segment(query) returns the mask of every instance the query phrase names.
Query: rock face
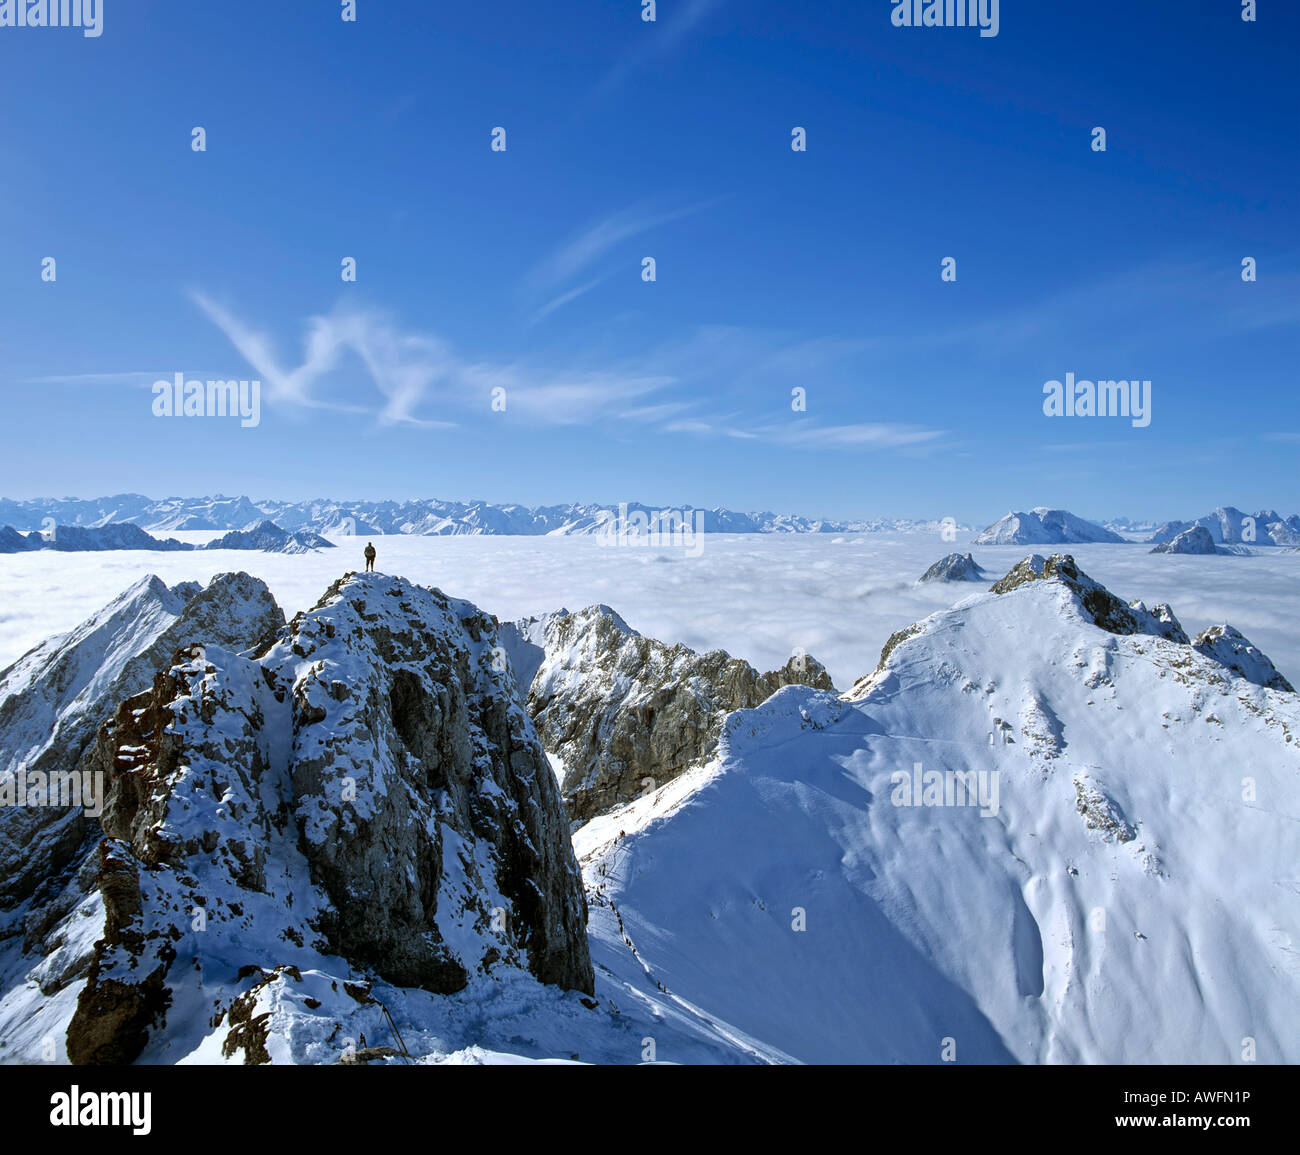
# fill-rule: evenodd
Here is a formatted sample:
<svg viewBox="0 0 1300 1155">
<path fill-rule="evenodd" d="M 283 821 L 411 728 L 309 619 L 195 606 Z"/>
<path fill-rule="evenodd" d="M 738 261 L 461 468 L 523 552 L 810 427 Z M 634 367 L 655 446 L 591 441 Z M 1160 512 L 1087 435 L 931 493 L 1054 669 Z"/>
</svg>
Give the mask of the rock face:
<svg viewBox="0 0 1300 1155">
<path fill-rule="evenodd" d="M 449 995 L 502 970 L 590 994 L 595 983 L 586 936 L 586 903 L 556 782 L 497 640 L 495 620 L 466 602 L 381 575 L 348 575 L 270 641 L 241 655 L 209 642 L 196 624 L 213 608 L 213 587 L 194 597 L 185 644 L 162 663 L 145 690 L 123 700 L 78 762 L 108 785 L 100 828 L 46 909 L 19 903 L 26 950 L 39 958 L 30 974 L 47 996 L 80 987 L 59 1024 L 72 1062 L 129 1063 L 147 1046 L 187 1053 L 185 1039 L 202 1025 L 221 1029 L 222 1057 L 267 1062 L 273 1029 L 258 1000 L 305 970 L 328 965 L 349 979 L 361 972 L 398 987 Z M 169 591 L 146 587 L 130 604 L 165 601 Z M 324 1008 L 316 1031 L 340 1011 Z"/>
<path fill-rule="evenodd" d="M 1125 538 L 1101 526 L 1078 517 L 1064 510 L 1037 507 L 1029 512 L 1011 512 L 981 532 L 974 540 L 974 544 L 1011 544 L 1015 545 L 1092 543 L 1096 542 L 1123 543 Z"/>
<path fill-rule="evenodd" d="M 199 638 L 238 651 L 268 643 L 286 623 L 266 584 L 245 573 L 216 575 L 205 589 L 196 583 L 181 583 L 170 589 L 154 575 L 144 578 L 71 632 L 41 644 L 0 673 L 0 774 L 13 774 L 21 768 L 49 776 L 79 772 L 98 725 L 112 714 L 118 702 L 149 687 L 156 671 L 169 665 L 175 650 Z M 0 810 L 0 911 L 9 908 L 43 885 L 52 886 L 88 831 L 84 808 L 17 807 Z"/>
<path fill-rule="evenodd" d="M 803 685 L 832 691 L 831 679 L 820 662 L 806 654 L 795 654 L 782 669 L 764 674 L 719 650 L 701 654 L 681 645 L 670 646 L 639 634 L 607 606 L 596 605 L 575 613 L 563 612 L 502 627 L 506 647 L 526 694 L 526 706 L 562 778 L 562 790 L 570 819 L 579 823 L 664 783 L 708 759 L 716 749 L 723 719 L 733 710 L 755 707 L 786 685 Z"/>
<path fill-rule="evenodd" d="M 585 936 L 586 907 L 559 794 L 544 751 L 522 707 L 508 662 L 500 661 L 495 620 L 471 605 L 390 577 L 354 575 L 331 588 L 316 608 L 292 622 L 288 636 L 262 662 L 293 701 L 292 762 L 293 806 L 311 868 L 338 911 L 323 928 L 340 953 L 368 963 L 391 982 L 443 991 L 461 988 L 469 971 L 492 963 L 488 955 L 526 957 L 528 969 L 544 982 L 590 991 L 593 981 Z M 512 924 L 491 942 L 492 910 L 506 907 Z M 343 778 L 356 774 L 355 799 L 341 794 Z M 457 944 L 467 928 L 476 930 L 465 948 Z"/>
<path fill-rule="evenodd" d="M 1149 551 L 1153 554 L 1179 554 L 1214 555 L 1220 552 L 1210 531 L 1203 526 L 1196 525 L 1179 533 L 1170 540 L 1157 545 Z"/>
<path fill-rule="evenodd" d="M 984 570 L 976 564 L 971 554 L 952 553 L 929 567 L 919 579 L 920 583 L 966 581 L 980 581 L 986 578 Z"/>
</svg>

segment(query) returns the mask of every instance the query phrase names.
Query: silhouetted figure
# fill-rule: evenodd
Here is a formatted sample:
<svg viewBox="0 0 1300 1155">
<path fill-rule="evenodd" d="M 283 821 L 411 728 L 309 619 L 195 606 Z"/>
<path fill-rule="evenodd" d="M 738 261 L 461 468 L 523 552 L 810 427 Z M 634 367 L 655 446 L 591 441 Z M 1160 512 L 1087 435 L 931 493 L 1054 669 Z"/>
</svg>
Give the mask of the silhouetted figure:
<svg viewBox="0 0 1300 1155">
<path fill-rule="evenodd" d="M 372 543 L 368 543 L 364 551 L 364 555 L 366 564 L 366 571 L 371 573 L 374 569 L 374 564 L 376 556 L 376 551 Z"/>
</svg>

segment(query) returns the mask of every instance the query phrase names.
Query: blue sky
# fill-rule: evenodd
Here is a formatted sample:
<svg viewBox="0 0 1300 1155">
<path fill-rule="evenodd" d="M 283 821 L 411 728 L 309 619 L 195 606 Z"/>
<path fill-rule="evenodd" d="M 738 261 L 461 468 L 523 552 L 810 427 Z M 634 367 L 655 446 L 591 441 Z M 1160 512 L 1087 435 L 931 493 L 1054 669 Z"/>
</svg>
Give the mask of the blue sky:
<svg viewBox="0 0 1300 1155">
<path fill-rule="evenodd" d="M 795 5 L 737 0 L 660 0 L 655 23 L 643 22 L 639 0 L 454 5 L 358 0 L 356 23 L 342 22 L 338 0 L 189 4 L 104 0 L 103 32 L 0 27 L 0 383 L 6 400 L 0 495 L 245 493 L 251 496 L 691 503 L 833 516 L 906 515 L 986 520 L 1010 509 L 1050 503 L 1090 516 L 1193 517 L 1222 502 L 1300 512 L 1297 355 L 1300 351 L 1300 8 L 1262 0 L 1256 24 L 1241 21 L 1239 0 L 1002 4 L 996 38 L 968 29 L 893 27 L 890 0 Z M 261 422 L 154 417 L 150 385 L 175 375 L 263 380 Z M 1152 422 L 1043 416 L 1042 384 L 1065 376 L 1152 380 Z M 357 283 L 341 282 L 342 258 L 358 261 Z M 1107 152 L 1092 151 L 1092 127 L 1107 128 Z M 1258 282 L 1242 283 L 1245 256 L 1258 260 Z M 807 152 L 791 151 L 793 127 L 807 129 Z M 207 130 L 207 152 L 191 151 L 193 127 Z M 947 256 L 957 258 L 956 283 L 939 279 Z M 46 256 L 57 259 L 57 282 L 40 280 Z M 492 387 L 505 387 L 506 412 L 491 410 Z M 793 388 L 806 389 L 807 412 L 791 410 Z M 489 148 L 494 127 L 506 128 L 506 151 Z M 656 259 L 656 282 L 640 278 L 645 256 Z"/>
</svg>

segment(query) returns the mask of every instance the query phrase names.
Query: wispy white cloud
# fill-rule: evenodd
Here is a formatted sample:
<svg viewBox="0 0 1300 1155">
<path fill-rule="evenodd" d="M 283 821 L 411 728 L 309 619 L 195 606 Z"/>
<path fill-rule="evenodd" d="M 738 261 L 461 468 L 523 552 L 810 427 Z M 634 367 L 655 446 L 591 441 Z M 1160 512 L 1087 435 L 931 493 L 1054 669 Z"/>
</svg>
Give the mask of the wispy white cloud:
<svg viewBox="0 0 1300 1155">
<path fill-rule="evenodd" d="M 622 419 L 651 423 L 659 422 L 699 406 L 697 402 L 676 401 L 636 407 L 622 411 L 617 415 Z"/>
<path fill-rule="evenodd" d="M 404 329 L 380 310 L 343 309 L 307 320 L 303 364 L 287 370 L 276 356 L 272 340 L 199 293 L 194 298 L 271 388 L 270 399 L 283 406 L 332 407 L 320 394 L 351 356 L 359 361 L 375 391 L 372 403 L 346 407 L 351 411 L 370 412 L 380 426 L 402 425 L 445 429 L 489 416 L 495 398 L 504 396 L 506 412 L 541 427 L 589 426 L 628 421 L 660 433 L 780 444 L 798 448 L 886 449 L 927 451 L 946 436 L 945 431 L 900 423 L 826 423 L 792 415 L 788 422 L 772 421 L 769 400 L 760 409 L 742 403 L 733 389 L 725 409 L 716 404 L 727 393 L 717 388 L 718 379 L 745 382 L 748 391 L 756 380 L 781 383 L 827 372 L 862 351 L 862 341 L 792 339 L 730 327 L 704 328 L 692 337 L 611 361 L 588 356 L 586 365 L 548 366 L 527 358 L 504 361 L 465 358 L 438 336 Z"/>
<path fill-rule="evenodd" d="M 645 208 L 628 208 L 597 221 L 578 232 L 539 262 L 523 280 L 524 294 L 535 298 L 544 296 L 548 299 L 532 314 L 531 323 L 535 323 L 594 288 L 613 274 L 610 269 L 574 288 L 570 284 L 573 280 L 621 244 L 661 226 L 700 213 L 726 198 L 714 198 L 665 212 L 653 212 Z"/>
<path fill-rule="evenodd" d="M 323 317 L 309 318 L 304 343 L 304 362 L 295 369 L 287 370 L 282 367 L 270 337 L 249 327 L 220 305 L 202 293 L 195 290 L 190 296 L 208 318 L 222 331 L 248 363 L 257 371 L 268 393 L 267 400 L 274 404 L 309 407 L 335 407 L 314 397 L 311 391 L 312 385 L 337 366 L 341 350 L 345 343 L 337 322 Z"/>
<path fill-rule="evenodd" d="M 1300 326 L 1300 277 L 1283 271 L 1255 284 L 1242 285 L 1237 270 L 1214 260 L 1153 260 L 1061 289 L 1047 288 L 1036 298 L 1001 308 L 982 319 L 940 330 L 928 329 L 900 336 L 890 344 L 923 347 L 970 344 L 983 349 L 987 357 L 1034 348 L 1063 349 L 1084 345 L 1097 351 L 1098 357 L 1150 359 L 1152 349 L 1166 342 L 1182 347 L 1191 341 L 1208 342 L 1275 327 Z M 1189 330 L 1189 317 L 1197 320 Z"/>
<path fill-rule="evenodd" d="M 146 388 L 161 379 L 171 380 L 175 373 L 176 369 L 158 371 L 134 371 L 53 375 L 27 379 L 26 383 L 34 385 L 58 385 L 81 386 L 110 385 L 133 385 Z M 208 376 L 187 370 L 186 376 Z"/>
<path fill-rule="evenodd" d="M 377 413 L 380 425 L 402 424 L 433 428 L 452 428 L 456 422 L 418 417 L 414 412 L 437 382 L 450 380 L 459 371 L 459 363 L 445 343 L 433 337 L 399 332 L 387 319 L 375 313 L 353 313 L 345 315 L 335 322 L 338 335 L 343 344 L 355 351 L 365 365 L 374 383 L 387 400 Z"/>
<path fill-rule="evenodd" d="M 535 324 L 553 312 L 588 292 L 608 278 L 607 274 L 588 281 L 584 284 L 560 294 L 550 300 L 535 312 L 530 320 L 530 324 Z"/>
<path fill-rule="evenodd" d="M 944 431 L 897 423 L 865 423 L 834 425 L 822 425 L 800 420 L 785 426 L 769 425 L 759 432 L 771 440 L 795 446 L 808 447 L 865 447 L 892 448 L 921 445 L 935 441 L 945 435 Z"/>
<path fill-rule="evenodd" d="M 604 97 L 640 70 L 670 55 L 678 49 L 689 34 L 695 30 L 708 16 L 723 6 L 726 0 L 688 0 L 685 4 L 675 3 L 660 5 L 655 22 L 644 22 L 637 31 L 638 41 L 635 48 L 622 56 L 610 69 L 595 88 L 593 98 Z"/>
<path fill-rule="evenodd" d="M 648 397 L 674 385 L 671 377 L 639 375 L 614 371 L 555 371 L 516 364 L 506 366 L 479 363 L 463 367 L 460 375 L 472 394 L 482 397 L 499 387 L 506 391 L 507 411 L 523 415 L 544 425 L 582 425 L 622 416 L 629 402 Z"/>
</svg>

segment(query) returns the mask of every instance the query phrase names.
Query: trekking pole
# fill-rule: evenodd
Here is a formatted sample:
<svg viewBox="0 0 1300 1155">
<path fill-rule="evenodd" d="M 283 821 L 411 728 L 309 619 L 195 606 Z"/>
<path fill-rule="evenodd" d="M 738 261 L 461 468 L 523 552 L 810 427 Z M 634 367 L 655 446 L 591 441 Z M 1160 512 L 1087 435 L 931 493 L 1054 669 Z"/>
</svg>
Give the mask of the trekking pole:
<svg viewBox="0 0 1300 1155">
<path fill-rule="evenodd" d="M 410 1054 L 396 1024 L 386 1006 L 381 1000 L 376 999 L 387 1022 L 393 1036 L 398 1043 L 402 1054 L 409 1062 L 414 1062 L 413 1058 Z"/>
</svg>

